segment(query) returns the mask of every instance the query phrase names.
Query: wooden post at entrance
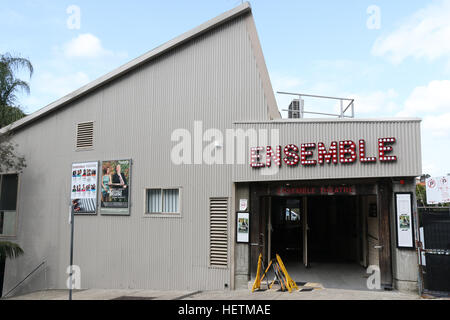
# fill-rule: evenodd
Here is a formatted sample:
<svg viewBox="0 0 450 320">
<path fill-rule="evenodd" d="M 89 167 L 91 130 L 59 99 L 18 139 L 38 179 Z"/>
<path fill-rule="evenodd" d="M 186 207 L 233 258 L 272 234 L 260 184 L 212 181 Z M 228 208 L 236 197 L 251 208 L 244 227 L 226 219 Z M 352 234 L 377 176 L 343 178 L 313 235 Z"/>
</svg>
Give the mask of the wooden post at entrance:
<svg viewBox="0 0 450 320">
<path fill-rule="evenodd" d="M 259 240 L 259 228 L 260 230 L 259 221 L 260 221 L 259 214 L 260 210 L 259 191 L 257 187 L 251 184 L 250 202 L 251 213 L 250 224 L 250 248 L 249 252 L 250 256 L 249 261 L 249 270 L 254 270 L 257 268 L 258 260 L 259 255 L 261 251 Z"/>
<path fill-rule="evenodd" d="M 308 214 L 307 197 L 305 196 L 301 198 L 303 199 L 302 203 L 302 230 L 303 240 L 302 238 L 303 246 L 303 263 L 305 267 L 309 268 L 308 251 L 308 218 L 307 220 Z"/>
<path fill-rule="evenodd" d="M 392 289 L 393 278 L 392 275 L 391 252 L 390 225 L 390 212 L 392 192 L 389 183 L 378 183 L 378 196 L 379 218 L 379 263 L 382 289 Z"/>
</svg>

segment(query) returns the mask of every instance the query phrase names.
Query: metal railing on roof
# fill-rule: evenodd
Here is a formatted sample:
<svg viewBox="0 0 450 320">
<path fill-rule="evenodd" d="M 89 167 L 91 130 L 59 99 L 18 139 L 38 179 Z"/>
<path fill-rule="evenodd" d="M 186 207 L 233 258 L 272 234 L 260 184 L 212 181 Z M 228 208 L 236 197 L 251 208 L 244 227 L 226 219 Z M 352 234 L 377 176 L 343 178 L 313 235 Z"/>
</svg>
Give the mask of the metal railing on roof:
<svg viewBox="0 0 450 320">
<path fill-rule="evenodd" d="M 304 118 L 306 113 L 307 114 L 322 115 L 327 116 L 331 116 L 341 118 L 355 118 L 354 103 L 354 99 L 328 96 L 315 95 L 299 93 L 281 92 L 276 92 L 279 94 L 297 96 L 298 98 L 298 110 L 292 108 L 286 109 L 282 109 L 282 111 L 289 111 L 290 118 Z M 304 103 L 304 97 L 319 99 L 326 99 L 335 100 L 339 101 L 340 105 L 340 113 L 329 113 L 305 110 Z M 293 104 L 294 100 L 290 106 L 294 105 Z M 299 115 L 297 116 L 291 116 L 292 115 Z"/>
</svg>

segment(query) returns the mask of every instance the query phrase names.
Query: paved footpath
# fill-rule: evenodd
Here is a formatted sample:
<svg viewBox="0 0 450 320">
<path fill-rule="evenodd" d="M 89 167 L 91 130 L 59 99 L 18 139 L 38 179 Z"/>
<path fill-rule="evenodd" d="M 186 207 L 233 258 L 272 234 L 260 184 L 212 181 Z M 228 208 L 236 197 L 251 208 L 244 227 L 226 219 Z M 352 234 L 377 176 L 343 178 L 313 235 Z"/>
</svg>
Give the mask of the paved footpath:
<svg viewBox="0 0 450 320">
<path fill-rule="evenodd" d="M 368 291 L 354 290 L 334 289 L 324 288 L 311 291 L 296 291 L 291 293 L 272 290 L 251 293 L 251 290 L 219 291 L 166 291 L 144 290 L 126 290 L 104 289 L 92 289 L 76 291 L 73 294 L 73 300 L 413 300 L 424 299 L 415 294 L 396 291 Z M 10 299 L 33 300 L 66 300 L 68 297 L 68 290 L 46 290 L 9 298 Z"/>
</svg>

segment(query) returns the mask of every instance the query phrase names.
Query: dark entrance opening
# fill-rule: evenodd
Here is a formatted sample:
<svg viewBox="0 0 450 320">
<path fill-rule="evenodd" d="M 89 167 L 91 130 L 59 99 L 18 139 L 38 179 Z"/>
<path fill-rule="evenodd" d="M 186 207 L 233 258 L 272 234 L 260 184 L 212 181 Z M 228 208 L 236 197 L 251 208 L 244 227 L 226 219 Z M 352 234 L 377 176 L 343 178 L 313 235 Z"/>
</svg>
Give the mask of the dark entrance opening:
<svg viewBox="0 0 450 320">
<path fill-rule="evenodd" d="M 308 255 L 307 259 L 309 263 L 320 262 L 353 262 L 358 263 L 362 254 L 360 245 L 362 224 L 359 222 L 357 205 L 358 197 L 354 196 L 311 196 L 306 199 L 307 203 L 306 209 L 304 205 L 305 198 L 299 197 L 295 198 L 277 197 L 272 198 L 271 222 L 269 226 L 271 234 L 271 240 L 270 249 L 272 258 L 277 253 L 281 255 L 284 260 L 300 262 L 304 260 L 304 251 L 307 250 Z M 306 240 L 307 246 L 303 245 Z"/>
<path fill-rule="evenodd" d="M 277 253 L 285 263 L 289 273 L 295 281 L 318 283 L 329 288 L 341 288 L 367 290 L 367 279 L 366 268 L 369 262 L 369 252 L 368 235 L 370 233 L 376 236 L 377 230 L 378 218 L 368 216 L 368 209 L 375 198 L 366 196 L 350 195 L 315 195 L 294 197 L 280 196 L 271 196 L 270 215 L 268 221 L 268 255 L 273 259 Z"/>
<path fill-rule="evenodd" d="M 317 262 L 353 263 L 358 263 L 358 240 L 360 232 L 357 217 L 357 196 L 316 196 L 308 198 L 308 248 L 309 262 L 313 264 Z"/>
<path fill-rule="evenodd" d="M 350 181 L 338 185 L 325 181 L 308 185 L 289 183 L 281 184 L 277 183 L 269 184 L 256 183 L 251 186 L 251 210 L 254 214 L 250 220 L 250 228 L 249 255 L 250 275 L 253 279 L 257 269 L 258 258 L 261 253 L 265 267 L 279 253 L 294 281 L 321 283 L 324 287 L 368 290 L 368 277 L 375 275 L 374 270 L 379 270 L 381 288 L 390 288 L 392 284 L 390 241 L 390 214 L 392 190 L 389 181 L 366 181 L 360 184 L 354 184 Z"/>
<path fill-rule="evenodd" d="M 271 242 L 270 249 L 272 258 L 274 258 L 275 254 L 279 254 L 285 261 L 301 261 L 303 256 L 303 239 L 302 235 L 303 221 L 302 198 L 278 198 L 274 197 L 272 200 L 271 222 L 269 226 L 271 229 Z"/>
</svg>

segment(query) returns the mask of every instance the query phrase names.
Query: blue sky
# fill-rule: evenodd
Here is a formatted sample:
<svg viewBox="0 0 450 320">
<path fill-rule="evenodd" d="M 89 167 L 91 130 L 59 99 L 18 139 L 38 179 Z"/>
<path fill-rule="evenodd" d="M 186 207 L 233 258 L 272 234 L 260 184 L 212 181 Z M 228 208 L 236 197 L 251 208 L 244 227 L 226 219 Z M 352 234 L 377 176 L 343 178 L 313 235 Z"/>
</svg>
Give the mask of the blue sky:
<svg viewBox="0 0 450 320">
<path fill-rule="evenodd" d="M 355 98 L 356 116 L 360 118 L 373 117 L 413 116 L 423 118 L 422 129 L 423 172 L 435 175 L 449 174 L 450 142 L 450 0 L 420 1 L 352 0 L 282 1 L 255 0 L 250 2 L 274 90 L 300 92 L 312 94 L 341 96 Z M 26 112 L 33 112 L 72 91 L 159 45 L 239 4 L 238 0 L 146 1 L 136 0 L 98 1 L 3 0 L 0 15 L 0 52 L 17 52 L 31 60 L 36 70 L 31 80 L 31 95 L 22 97 L 21 102 Z M 80 9 L 80 28 L 68 28 L 67 21 L 72 15 L 66 11 L 73 4 Z M 306 107 L 332 111 L 335 106 L 318 104 L 305 100 Z M 285 109 L 289 98 L 277 95 L 280 109 Z"/>
</svg>

